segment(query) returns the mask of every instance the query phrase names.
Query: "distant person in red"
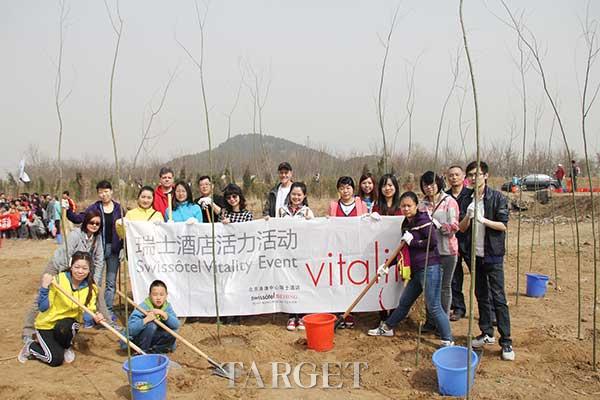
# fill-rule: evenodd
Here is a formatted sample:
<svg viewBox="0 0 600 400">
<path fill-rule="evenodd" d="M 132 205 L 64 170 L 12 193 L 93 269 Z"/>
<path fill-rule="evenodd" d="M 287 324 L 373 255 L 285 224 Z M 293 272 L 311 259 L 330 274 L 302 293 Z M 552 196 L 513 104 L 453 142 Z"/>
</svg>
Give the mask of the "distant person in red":
<svg viewBox="0 0 600 400">
<path fill-rule="evenodd" d="M 159 184 L 156 188 L 154 193 L 154 197 L 153 208 L 158 211 L 164 216 L 166 215 L 166 211 L 169 206 L 169 196 L 173 196 L 174 173 L 172 169 L 168 167 L 162 167 L 159 172 Z"/>
<path fill-rule="evenodd" d="M 77 207 L 74 201 L 70 198 L 70 194 L 69 191 L 65 190 L 62 194 L 62 200 L 67 202 L 68 207 L 62 207 L 66 209 L 68 208 L 73 212 L 77 212 Z M 61 203 L 64 204 L 64 203 L 65 202 Z"/>
<path fill-rule="evenodd" d="M 554 175 L 558 182 L 560 187 L 562 188 L 563 186 L 563 180 L 565 176 L 565 170 L 563 165 L 559 163 L 554 173 Z"/>
</svg>

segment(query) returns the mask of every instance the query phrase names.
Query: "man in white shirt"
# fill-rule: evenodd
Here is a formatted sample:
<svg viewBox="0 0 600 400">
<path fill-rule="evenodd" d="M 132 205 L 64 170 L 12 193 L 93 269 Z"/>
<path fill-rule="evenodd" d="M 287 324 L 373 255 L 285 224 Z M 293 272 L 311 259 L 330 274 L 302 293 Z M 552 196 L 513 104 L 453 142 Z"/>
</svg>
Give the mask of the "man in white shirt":
<svg viewBox="0 0 600 400">
<path fill-rule="evenodd" d="M 289 162 L 281 162 L 278 167 L 279 183 L 267 193 L 266 201 L 263 207 L 263 216 L 276 217 L 277 213 L 277 210 L 285 205 L 285 201 L 291 188 L 293 172 L 292 168 Z"/>
</svg>

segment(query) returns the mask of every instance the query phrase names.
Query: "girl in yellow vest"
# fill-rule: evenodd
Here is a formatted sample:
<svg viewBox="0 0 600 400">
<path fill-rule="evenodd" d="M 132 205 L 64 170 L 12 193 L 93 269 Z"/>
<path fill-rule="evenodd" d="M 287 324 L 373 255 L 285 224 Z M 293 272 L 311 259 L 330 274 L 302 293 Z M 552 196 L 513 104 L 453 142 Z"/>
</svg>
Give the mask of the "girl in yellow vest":
<svg viewBox="0 0 600 400">
<path fill-rule="evenodd" d="M 71 363 L 75 357 L 72 347 L 72 341 L 79 328 L 82 321 L 83 311 L 71 300 L 53 286 L 58 285 L 73 297 L 77 299 L 95 312 L 98 289 L 93 280 L 93 271 L 91 271 L 92 259 L 89 253 L 78 251 L 72 255 L 70 270 L 59 273 L 55 281 L 53 275 L 44 273 L 39 291 L 38 302 L 40 312 L 36 318 L 35 323 L 37 341 L 29 340 L 18 355 L 18 360 L 22 363 L 33 357 L 52 366 L 59 366 L 64 362 Z M 96 313 L 93 320 L 98 323 L 104 320 L 104 316 L 100 313 Z"/>
</svg>

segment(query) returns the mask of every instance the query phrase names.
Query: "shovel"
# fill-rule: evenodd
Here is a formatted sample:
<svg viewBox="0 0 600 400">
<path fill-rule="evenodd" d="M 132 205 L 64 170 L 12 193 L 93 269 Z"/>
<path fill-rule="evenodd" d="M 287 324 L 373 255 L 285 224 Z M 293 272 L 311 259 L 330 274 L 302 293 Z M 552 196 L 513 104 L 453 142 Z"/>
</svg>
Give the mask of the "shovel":
<svg viewBox="0 0 600 400">
<path fill-rule="evenodd" d="M 236 369 L 230 370 L 225 366 L 217 362 L 210 357 L 180 335 L 174 331 L 158 319 L 154 319 L 153 322 L 184 344 L 197 354 L 208 361 L 208 362 L 213 368 L 213 374 L 230 380 L 234 380 L 241 375 Z M 117 294 L 122 297 L 134 307 L 145 315 L 147 315 L 147 311 L 142 308 L 117 289 L 116 290 Z"/>
<path fill-rule="evenodd" d="M 105 321 L 100 321 L 100 324 L 107 329 L 121 340 L 128 344 L 131 349 L 140 354 L 147 354 L 131 341 L 127 340 L 121 333 Z M 93 312 L 59 285 L 53 281 L 51 284 L 59 291 L 92 317 L 96 314 Z"/>
<path fill-rule="evenodd" d="M 335 331 L 345 320 L 345 319 L 362 299 L 371 288 L 378 280 L 381 277 L 379 272 L 368 284 L 361 292 L 347 309 L 344 314 L 337 318 L 334 328 Z M 404 246 L 406 242 L 401 241 L 399 245 L 390 255 L 384 266 L 386 270 L 391 264 L 397 257 L 401 250 Z"/>
</svg>

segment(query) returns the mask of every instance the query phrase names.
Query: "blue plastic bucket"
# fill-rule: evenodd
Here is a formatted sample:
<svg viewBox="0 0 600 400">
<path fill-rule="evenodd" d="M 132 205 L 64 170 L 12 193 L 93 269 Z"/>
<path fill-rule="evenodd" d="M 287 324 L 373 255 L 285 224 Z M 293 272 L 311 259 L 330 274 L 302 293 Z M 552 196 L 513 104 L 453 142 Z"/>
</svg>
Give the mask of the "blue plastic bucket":
<svg viewBox="0 0 600 400">
<path fill-rule="evenodd" d="M 546 294 L 547 286 L 549 280 L 549 276 L 541 274 L 533 273 L 526 273 L 527 278 L 526 291 L 526 295 L 529 297 L 542 297 Z"/>
<path fill-rule="evenodd" d="M 138 355 L 131 358 L 131 372 L 132 380 L 131 384 L 133 389 L 133 400 L 163 400 L 167 398 L 167 369 L 169 362 L 168 356 L 160 354 L 150 354 L 146 355 Z M 129 364 L 126 360 L 123 364 L 123 369 L 127 374 L 129 371 Z"/>
<path fill-rule="evenodd" d="M 452 346 L 439 349 L 433 353 L 432 360 L 437 370 L 438 388 L 440 394 L 450 396 L 465 396 L 467 393 L 467 348 L 458 346 Z M 479 359 L 476 353 L 471 350 L 471 366 L 470 387 L 472 388 L 474 381 L 475 369 L 478 363 Z"/>
</svg>

